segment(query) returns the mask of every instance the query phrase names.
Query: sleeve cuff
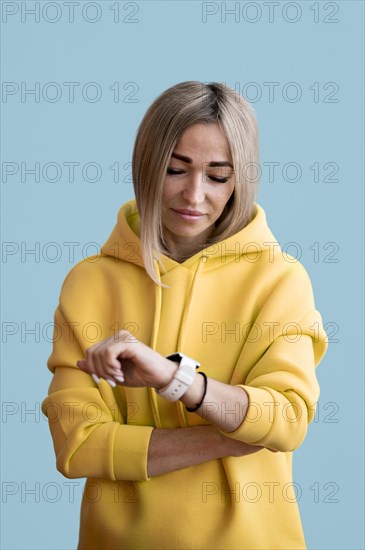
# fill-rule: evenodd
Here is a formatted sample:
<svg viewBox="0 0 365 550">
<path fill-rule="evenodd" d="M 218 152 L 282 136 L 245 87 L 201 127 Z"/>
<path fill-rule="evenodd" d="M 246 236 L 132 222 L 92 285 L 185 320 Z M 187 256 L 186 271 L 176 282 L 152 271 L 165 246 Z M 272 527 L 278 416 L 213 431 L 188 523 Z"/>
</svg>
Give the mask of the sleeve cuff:
<svg viewBox="0 0 365 550">
<path fill-rule="evenodd" d="M 155 427 L 147 426 L 120 425 L 117 430 L 115 436 L 113 452 L 114 462 L 114 471 L 116 480 L 147 481 L 151 479 L 147 474 L 147 461 L 149 444 L 152 432 Z"/>
<path fill-rule="evenodd" d="M 227 432 L 219 430 L 225 436 L 244 441 L 249 444 L 259 444 L 266 436 L 269 432 L 273 424 L 276 409 L 279 403 L 275 404 L 272 394 L 267 390 L 250 386 L 242 385 L 236 385 L 245 390 L 248 396 L 249 403 L 246 415 L 241 424 L 232 432 Z"/>
</svg>

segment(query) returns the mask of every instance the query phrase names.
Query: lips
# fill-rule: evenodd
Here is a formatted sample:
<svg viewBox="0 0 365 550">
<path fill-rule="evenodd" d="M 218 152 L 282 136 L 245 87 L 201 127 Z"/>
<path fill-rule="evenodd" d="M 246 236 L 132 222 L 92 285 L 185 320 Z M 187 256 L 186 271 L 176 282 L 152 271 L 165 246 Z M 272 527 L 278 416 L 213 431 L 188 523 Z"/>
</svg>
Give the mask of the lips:
<svg viewBox="0 0 365 550">
<path fill-rule="evenodd" d="M 195 210 L 190 210 L 184 209 L 178 210 L 172 209 L 172 210 L 175 214 L 177 216 L 182 220 L 193 223 L 196 222 L 200 221 L 205 215 L 205 214 Z"/>
<path fill-rule="evenodd" d="M 179 209 L 174 211 L 176 212 L 190 216 L 194 216 L 199 217 L 204 215 L 204 213 L 200 212 L 200 211 L 183 209 Z"/>
</svg>

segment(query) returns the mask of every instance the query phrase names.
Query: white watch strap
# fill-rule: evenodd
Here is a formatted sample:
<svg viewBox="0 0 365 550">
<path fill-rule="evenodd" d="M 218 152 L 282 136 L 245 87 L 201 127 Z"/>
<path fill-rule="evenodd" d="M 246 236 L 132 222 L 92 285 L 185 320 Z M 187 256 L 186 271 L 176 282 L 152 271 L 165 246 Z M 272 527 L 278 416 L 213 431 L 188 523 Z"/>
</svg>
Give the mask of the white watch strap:
<svg viewBox="0 0 365 550">
<path fill-rule="evenodd" d="M 181 360 L 178 368 L 171 382 L 166 386 L 156 391 L 160 396 L 170 401 L 177 401 L 187 390 L 193 382 L 196 369 L 201 365 L 197 361 L 185 355 L 180 353 Z"/>
</svg>

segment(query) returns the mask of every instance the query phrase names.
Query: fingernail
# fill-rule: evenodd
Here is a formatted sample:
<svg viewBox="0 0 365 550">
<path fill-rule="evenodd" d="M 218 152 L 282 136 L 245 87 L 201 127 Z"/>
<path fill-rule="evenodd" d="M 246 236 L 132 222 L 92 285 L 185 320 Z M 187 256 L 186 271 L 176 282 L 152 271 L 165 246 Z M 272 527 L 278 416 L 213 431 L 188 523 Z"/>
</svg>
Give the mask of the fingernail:
<svg viewBox="0 0 365 550">
<path fill-rule="evenodd" d="M 110 379 L 106 379 L 108 383 L 109 383 L 111 387 L 116 387 L 116 383 L 112 380 Z"/>
<path fill-rule="evenodd" d="M 91 374 L 92 377 L 96 384 L 99 384 L 100 380 L 100 379 L 97 375 L 93 373 L 94 374 Z"/>
<path fill-rule="evenodd" d="M 122 383 L 125 380 L 123 376 L 114 376 L 114 378 L 118 381 Z"/>
</svg>

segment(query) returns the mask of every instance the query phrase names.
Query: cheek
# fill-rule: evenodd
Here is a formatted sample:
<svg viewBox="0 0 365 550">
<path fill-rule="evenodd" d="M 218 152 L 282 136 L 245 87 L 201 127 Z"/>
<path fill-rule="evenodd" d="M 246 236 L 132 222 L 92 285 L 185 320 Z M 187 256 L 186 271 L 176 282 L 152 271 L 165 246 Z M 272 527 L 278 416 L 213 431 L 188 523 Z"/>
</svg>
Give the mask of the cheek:
<svg viewBox="0 0 365 550">
<path fill-rule="evenodd" d="M 162 201 L 164 202 L 168 201 L 173 197 L 176 195 L 176 186 L 174 186 L 166 182 L 164 185 L 162 195 Z"/>
<path fill-rule="evenodd" d="M 231 186 L 223 189 L 222 190 L 219 196 L 219 203 L 222 210 L 232 195 L 234 190 L 234 185 Z"/>
</svg>

